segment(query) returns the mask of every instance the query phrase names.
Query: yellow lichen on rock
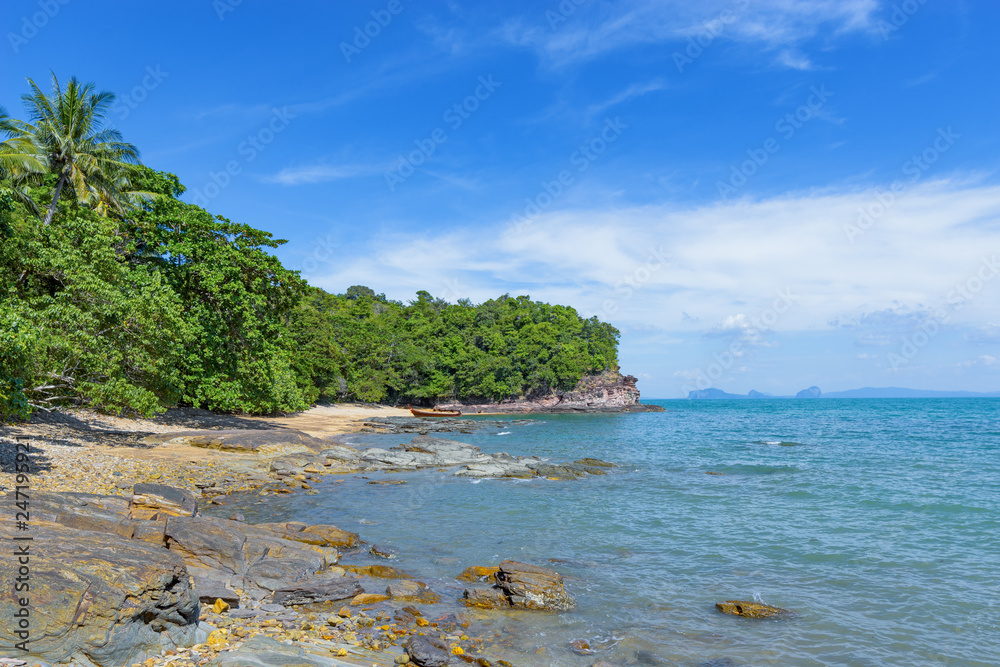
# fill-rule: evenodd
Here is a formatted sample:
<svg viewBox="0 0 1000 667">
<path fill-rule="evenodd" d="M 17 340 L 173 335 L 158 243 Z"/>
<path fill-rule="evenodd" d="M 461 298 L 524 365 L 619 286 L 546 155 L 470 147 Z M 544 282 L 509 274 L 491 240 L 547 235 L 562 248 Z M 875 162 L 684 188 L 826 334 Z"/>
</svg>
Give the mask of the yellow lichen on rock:
<svg viewBox="0 0 1000 667">
<path fill-rule="evenodd" d="M 766 618 L 789 614 L 792 613 L 787 610 L 763 604 L 750 601 L 729 600 L 724 602 L 716 603 L 717 609 L 723 613 L 750 618 Z"/>
</svg>

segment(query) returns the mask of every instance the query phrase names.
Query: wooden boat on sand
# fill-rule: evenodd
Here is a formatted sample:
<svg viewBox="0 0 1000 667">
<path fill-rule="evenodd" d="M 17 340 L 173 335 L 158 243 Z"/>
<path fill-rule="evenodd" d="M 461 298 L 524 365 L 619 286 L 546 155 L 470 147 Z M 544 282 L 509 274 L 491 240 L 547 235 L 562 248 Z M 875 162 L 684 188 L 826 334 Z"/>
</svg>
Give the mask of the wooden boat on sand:
<svg viewBox="0 0 1000 667">
<path fill-rule="evenodd" d="M 446 410 L 428 409 L 426 410 L 413 408 L 408 405 L 408 408 L 414 417 L 461 417 L 462 415 L 461 410 Z"/>
</svg>

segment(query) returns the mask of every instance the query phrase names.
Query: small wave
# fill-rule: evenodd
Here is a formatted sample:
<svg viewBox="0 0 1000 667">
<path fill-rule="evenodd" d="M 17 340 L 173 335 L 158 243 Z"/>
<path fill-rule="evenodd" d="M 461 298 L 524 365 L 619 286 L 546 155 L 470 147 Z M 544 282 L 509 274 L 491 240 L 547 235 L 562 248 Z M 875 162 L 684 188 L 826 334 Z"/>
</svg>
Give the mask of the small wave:
<svg viewBox="0 0 1000 667">
<path fill-rule="evenodd" d="M 795 446 L 802 446 L 802 443 L 792 441 L 770 440 L 763 440 L 759 441 L 755 441 L 754 444 L 758 444 L 776 446 L 784 446 L 788 447 Z"/>
<path fill-rule="evenodd" d="M 502 432 L 495 434 L 499 436 L 505 435 L 508 435 L 512 433 L 513 432 Z"/>
</svg>

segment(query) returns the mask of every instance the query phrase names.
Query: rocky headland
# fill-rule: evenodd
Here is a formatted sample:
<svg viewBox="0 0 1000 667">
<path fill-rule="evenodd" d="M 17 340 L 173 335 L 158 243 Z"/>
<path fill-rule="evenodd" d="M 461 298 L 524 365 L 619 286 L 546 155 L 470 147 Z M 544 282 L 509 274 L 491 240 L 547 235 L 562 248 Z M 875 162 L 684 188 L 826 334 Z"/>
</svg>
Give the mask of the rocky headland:
<svg viewBox="0 0 1000 667">
<path fill-rule="evenodd" d="M 597 375 L 584 376 L 572 390 L 563 392 L 554 390 L 548 394 L 524 397 L 499 403 L 455 402 L 437 404 L 436 408 L 444 410 L 460 410 L 466 413 L 496 414 L 511 413 L 642 412 L 660 412 L 664 410 L 661 406 L 642 404 L 640 400 L 640 393 L 636 386 L 637 378 L 630 375 L 622 375 L 616 367 Z"/>
</svg>

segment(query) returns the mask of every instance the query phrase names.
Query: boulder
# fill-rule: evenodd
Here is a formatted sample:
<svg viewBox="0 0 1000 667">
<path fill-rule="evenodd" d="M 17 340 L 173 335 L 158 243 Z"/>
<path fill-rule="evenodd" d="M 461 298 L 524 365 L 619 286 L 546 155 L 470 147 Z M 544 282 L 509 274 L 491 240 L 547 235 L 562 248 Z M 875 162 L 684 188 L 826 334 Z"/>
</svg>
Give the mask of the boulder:
<svg viewBox="0 0 1000 667">
<path fill-rule="evenodd" d="M 748 601 L 729 600 L 724 602 L 716 603 L 716 608 L 723 613 L 750 618 L 767 618 L 791 614 L 790 611 L 764 604 Z"/>
<path fill-rule="evenodd" d="M 561 575 L 550 569 L 505 559 L 499 566 L 499 570 L 495 576 L 498 585 L 510 600 L 512 606 L 517 608 L 561 611 L 571 609 L 575 606 L 575 600 L 566 592 Z"/>
<path fill-rule="evenodd" d="M 425 584 L 417 581 L 405 579 L 391 582 L 386 589 L 386 594 L 391 598 L 400 600 L 433 603 L 439 600 L 438 596 L 431 591 Z"/>
<path fill-rule="evenodd" d="M 412 662 L 421 667 L 443 667 L 450 664 L 449 646 L 444 641 L 429 636 L 413 635 L 403 645 Z"/>
<path fill-rule="evenodd" d="M 550 569 L 509 560 L 502 562 L 493 576 L 495 584 L 492 588 L 476 588 L 464 590 L 463 603 L 469 606 L 490 609 L 514 608 L 534 610 L 557 611 L 565 611 L 575 607 L 575 601 L 565 590 L 562 576 Z M 481 580 L 486 568 L 469 568 L 461 575 Z"/>
<path fill-rule="evenodd" d="M 339 577 L 337 578 L 319 578 L 304 581 L 275 590 L 272 596 L 273 603 L 288 606 L 299 604 L 309 604 L 327 601 L 335 601 L 351 599 L 365 592 L 361 585 L 356 580 Z"/>
<path fill-rule="evenodd" d="M 192 588 L 186 567 L 178 556 L 146 542 L 126 539 L 116 535 L 49 525 L 33 525 L 29 547 L 31 554 L 31 585 L 28 608 L 31 614 L 31 655 L 50 663 L 74 661 L 106 667 L 115 667 L 141 662 L 165 649 L 188 646 L 204 639 L 198 623 L 199 600 Z M 7 582 L 17 581 L 19 564 L 12 547 L 0 557 L 0 577 Z M 18 639 L 13 622 L 0 623 L 0 652 L 13 656 Z M 0 598 L 0 616 L 11 620 L 19 606 L 14 593 Z M 0 536 L 13 546 L 14 533 L 0 528 Z"/>
</svg>

